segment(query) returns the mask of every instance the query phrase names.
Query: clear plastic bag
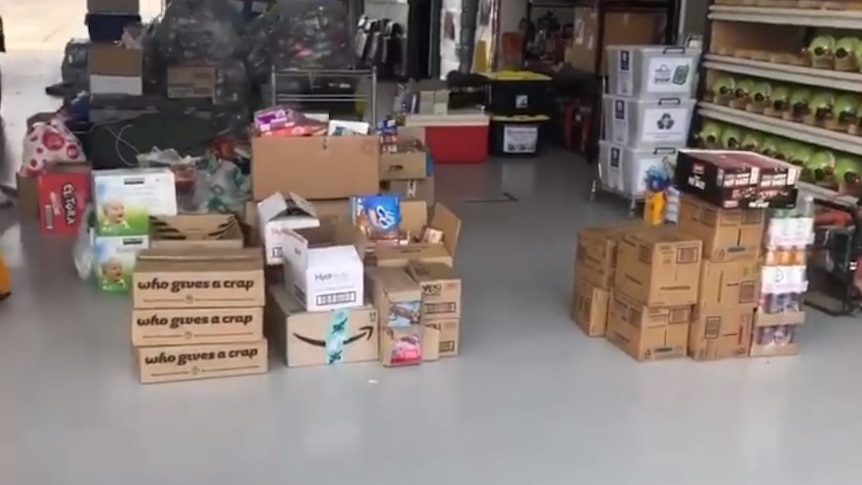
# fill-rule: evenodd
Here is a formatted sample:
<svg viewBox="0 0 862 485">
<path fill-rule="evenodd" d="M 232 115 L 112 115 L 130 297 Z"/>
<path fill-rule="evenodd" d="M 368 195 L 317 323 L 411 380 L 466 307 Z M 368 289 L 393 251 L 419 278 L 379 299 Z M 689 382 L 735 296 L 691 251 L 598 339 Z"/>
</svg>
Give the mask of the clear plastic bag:
<svg viewBox="0 0 862 485">
<path fill-rule="evenodd" d="M 351 35 L 352 27 L 347 6 L 339 0 L 292 0 L 280 2 L 268 12 L 249 24 L 246 40 L 250 49 L 248 60 L 253 76 L 260 81 L 266 78 L 272 67 L 283 69 L 343 69 L 354 66 L 356 62 L 356 56 Z"/>
<path fill-rule="evenodd" d="M 161 59 L 170 64 L 179 64 L 214 61 L 241 57 L 244 53 L 242 40 L 240 34 L 241 25 L 236 11 L 227 0 L 173 0 L 165 9 L 161 19 L 154 27 L 154 36 L 157 42 Z"/>
<path fill-rule="evenodd" d="M 73 259 L 78 275 L 81 280 L 87 281 L 93 276 L 93 264 L 94 260 L 93 249 L 93 240 L 94 236 L 93 223 L 95 216 L 94 210 L 92 204 L 88 204 L 84 212 L 83 221 L 79 228 L 73 248 Z"/>
</svg>

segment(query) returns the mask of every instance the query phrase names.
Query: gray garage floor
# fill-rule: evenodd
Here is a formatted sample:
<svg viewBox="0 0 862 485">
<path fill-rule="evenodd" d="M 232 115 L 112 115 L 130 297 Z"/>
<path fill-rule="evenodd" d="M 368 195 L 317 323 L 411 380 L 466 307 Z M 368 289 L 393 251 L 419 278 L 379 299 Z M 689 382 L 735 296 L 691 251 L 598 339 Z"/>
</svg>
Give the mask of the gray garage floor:
<svg viewBox="0 0 862 485">
<path fill-rule="evenodd" d="M 0 212 L 0 250 L 11 268 L 15 294 L 0 306 L 0 485 L 313 484 L 437 485 L 441 484 L 546 485 L 599 484 L 626 485 L 727 485 L 858 484 L 862 465 L 857 455 L 862 443 L 862 325 L 859 321 L 827 319 L 812 313 L 798 357 L 699 364 L 689 361 L 638 365 L 605 342 L 586 338 L 566 319 L 575 235 L 579 228 L 622 218 L 625 209 L 612 201 L 586 202 L 588 171 L 571 156 L 560 154 L 539 160 L 440 170 L 438 186 L 466 223 L 457 263 L 466 283 L 462 357 L 418 368 L 386 371 L 373 364 L 289 371 L 277 366 L 266 376 L 142 387 L 136 383 L 131 366 L 128 299 L 98 293 L 74 279 L 68 241 L 41 239 L 31 226 Z M 21 122 L 30 113 L 52 105 L 39 93 L 56 76 L 60 45 L 79 28 L 83 1 L 0 0 L 12 53 L 2 59 L 5 85 L 3 112 L 12 149 L 19 143 Z M 520 199 L 510 203 L 467 203 L 466 199 L 495 197 L 504 189 Z"/>
</svg>

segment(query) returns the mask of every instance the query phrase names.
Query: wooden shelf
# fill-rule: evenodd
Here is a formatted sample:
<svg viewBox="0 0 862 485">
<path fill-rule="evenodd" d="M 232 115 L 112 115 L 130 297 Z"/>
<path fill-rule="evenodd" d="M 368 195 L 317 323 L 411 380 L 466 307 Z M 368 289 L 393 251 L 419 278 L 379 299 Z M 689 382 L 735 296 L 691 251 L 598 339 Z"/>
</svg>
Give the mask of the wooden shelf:
<svg viewBox="0 0 862 485">
<path fill-rule="evenodd" d="M 787 8 L 776 8 L 737 6 L 715 5 L 709 7 L 708 20 L 713 21 L 721 21 L 755 23 L 799 26 L 806 27 L 820 27 L 840 29 L 862 29 L 862 11 L 858 10 L 795 9 Z"/>
<path fill-rule="evenodd" d="M 837 132 L 749 112 L 705 102 L 698 102 L 698 113 L 701 117 L 736 125 L 744 128 L 756 130 L 830 149 L 862 156 L 862 138 L 845 133 Z"/>
<path fill-rule="evenodd" d="M 791 83 L 862 93 L 862 73 L 854 72 L 845 72 L 785 64 L 773 63 L 712 54 L 705 54 L 703 67 L 713 70 Z"/>
</svg>

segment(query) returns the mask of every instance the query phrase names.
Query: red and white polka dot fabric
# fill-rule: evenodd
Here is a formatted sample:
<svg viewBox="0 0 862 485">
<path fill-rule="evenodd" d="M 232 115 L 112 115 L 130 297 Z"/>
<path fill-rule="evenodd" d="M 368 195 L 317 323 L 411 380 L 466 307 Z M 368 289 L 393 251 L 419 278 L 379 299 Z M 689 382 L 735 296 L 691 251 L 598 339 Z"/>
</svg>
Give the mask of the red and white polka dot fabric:
<svg viewBox="0 0 862 485">
<path fill-rule="evenodd" d="M 85 162 L 86 158 L 79 141 L 70 130 L 69 131 L 60 119 L 47 122 L 38 122 L 32 125 L 25 136 L 22 151 L 23 158 L 20 171 L 22 175 L 31 176 L 37 175 L 45 170 L 46 164 L 61 162 Z"/>
</svg>

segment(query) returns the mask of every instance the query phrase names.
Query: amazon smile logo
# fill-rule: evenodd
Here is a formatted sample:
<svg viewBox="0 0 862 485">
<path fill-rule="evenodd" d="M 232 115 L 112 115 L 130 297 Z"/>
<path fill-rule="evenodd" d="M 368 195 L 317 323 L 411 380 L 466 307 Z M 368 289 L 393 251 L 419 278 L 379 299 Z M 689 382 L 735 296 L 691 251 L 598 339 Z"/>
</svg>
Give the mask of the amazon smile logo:
<svg viewBox="0 0 862 485">
<path fill-rule="evenodd" d="M 374 327 L 369 325 L 360 327 L 359 332 L 355 335 L 344 340 L 342 345 L 347 345 L 363 339 L 367 340 L 371 340 L 374 334 Z M 320 339 L 315 339 L 303 336 L 293 332 L 293 336 L 297 339 L 305 343 L 316 347 L 325 348 L 327 347 L 327 341 Z"/>
</svg>

